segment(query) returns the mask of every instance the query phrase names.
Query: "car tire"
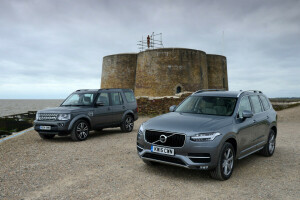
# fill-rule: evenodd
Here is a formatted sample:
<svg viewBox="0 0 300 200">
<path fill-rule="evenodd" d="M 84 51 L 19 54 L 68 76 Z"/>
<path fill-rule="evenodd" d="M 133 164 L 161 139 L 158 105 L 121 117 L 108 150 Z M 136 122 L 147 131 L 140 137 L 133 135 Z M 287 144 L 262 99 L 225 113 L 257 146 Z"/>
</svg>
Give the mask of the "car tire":
<svg viewBox="0 0 300 200">
<path fill-rule="evenodd" d="M 267 143 L 266 143 L 264 147 L 260 152 L 260 154 L 264 156 L 269 157 L 273 155 L 275 151 L 276 141 L 276 135 L 274 131 L 272 130 L 271 129 L 269 134 L 268 141 Z"/>
<path fill-rule="evenodd" d="M 233 172 L 234 167 L 235 163 L 235 152 L 233 147 L 232 144 L 225 142 L 221 150 L 218 161 L 218 164 L 216 168 L 210 171 L 210 174 L 213 179 L 221 180 L 222 181 L 226 180 L 230 178 Z"/>
<path fill-rule="evenodd" d="M 134 124 L 134 120 L 132 116 L 130 115 L 126 115 L 123 121 L 122 122 L 121 127 L 120 127 L 123 133 L 124 132 L 131 132 L 133 130 Z"/>
<path fill-rule="evenodd" d="M 55 134 L 49 134 L 39 133 L 39 136 L 43 139 L 51 139 L 55 137 Z"/>
<path fill-rule="evenodd" d="M 77 141 L 81 141 L 86 140 L 89 134 L 89 123 L 88 125 L 87 121 L 83 120 L 78 120 L 74 125 L 72 130 L 71 132 L 71 136 L 72 140 Z"/>
</svg>

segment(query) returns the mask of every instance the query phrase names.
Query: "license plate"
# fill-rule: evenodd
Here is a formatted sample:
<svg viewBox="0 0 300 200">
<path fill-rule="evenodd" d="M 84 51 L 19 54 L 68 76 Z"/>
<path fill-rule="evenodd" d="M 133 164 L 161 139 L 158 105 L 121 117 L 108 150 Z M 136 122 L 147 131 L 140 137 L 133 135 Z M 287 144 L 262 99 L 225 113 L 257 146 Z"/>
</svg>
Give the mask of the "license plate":
<svg viewBox="0 0 300 200">
<path fill-rule="evenodd" d="M 174 149 L 162 147 L 155 146 L 151 146 L 151 152 L 153 152 L 169 155 L 174 155 Z"/>
<path fill-rule="evenodd" d="M 51 130 L 51 126 L 40 126 L 40 130 Z"/>
</svg>

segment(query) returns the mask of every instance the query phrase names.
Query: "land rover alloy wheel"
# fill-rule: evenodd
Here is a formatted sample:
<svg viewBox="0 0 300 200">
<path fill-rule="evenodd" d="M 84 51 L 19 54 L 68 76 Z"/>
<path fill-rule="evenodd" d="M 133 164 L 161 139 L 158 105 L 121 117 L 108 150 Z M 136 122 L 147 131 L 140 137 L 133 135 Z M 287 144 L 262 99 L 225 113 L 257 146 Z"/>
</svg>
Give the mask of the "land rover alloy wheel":
<svg viewBox="0 0 300 200">
<path fill-rule="evenodd" d="M 74 126 L 72 131 L 71 136 L 74 141 L 80 141 L 84 140 L 88 137 L 89 133 L 89 127 L 88 123 L 84 120 L 80 120 L 76 122 Z"/>
<path fill-rule="evenodd" d="M 132 116 L 130 115 L 126 115 L 125 119 L 123 121 L 121 126 L 121 130 L 124 132 L 131 132 L 133 129 L 134 125 L 134 121 Z"/>
</svg>

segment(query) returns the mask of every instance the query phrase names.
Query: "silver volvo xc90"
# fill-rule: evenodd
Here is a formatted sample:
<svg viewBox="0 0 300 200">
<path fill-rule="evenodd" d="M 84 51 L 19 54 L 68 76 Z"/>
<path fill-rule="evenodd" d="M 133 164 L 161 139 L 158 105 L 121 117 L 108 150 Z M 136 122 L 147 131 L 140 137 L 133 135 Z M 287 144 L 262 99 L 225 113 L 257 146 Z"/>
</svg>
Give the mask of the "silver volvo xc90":
<svg viewBox="0 0 300 200">
<path fill-rule="evenodd" d="M 241 159 L 253 153 L 258 152 L 265 156 L 272 156 L 275 149 L 275 141 L 277 133 L 277 114 L 266 96 L 260 91 L 255 90 L 234 92 L 230 91 L 205 91 L 201 90 L 194 93 L 183 101 L 179 106 L 170 106 L 170 112 L 151 119 L 141 125 L 137 135 L 137 151 L 140 158 L 147 164 L 153 164 L 157 162 L 174 165 L 191 169 L 210 170 L 211 177 L 220 180 L 227 180 L 232 175 L 236 159 Z"/>
</svg>

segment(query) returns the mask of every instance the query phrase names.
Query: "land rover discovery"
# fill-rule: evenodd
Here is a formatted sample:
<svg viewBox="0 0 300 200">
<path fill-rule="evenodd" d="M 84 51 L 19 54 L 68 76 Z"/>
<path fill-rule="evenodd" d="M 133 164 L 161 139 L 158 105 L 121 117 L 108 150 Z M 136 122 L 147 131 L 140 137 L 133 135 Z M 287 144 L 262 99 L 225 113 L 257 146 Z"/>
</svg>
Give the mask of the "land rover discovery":
<svg viewBox="0 0 300 200">
<path fill-rule="evenodd" d="M 42 139 L 50 139 L 57 135 L 71 135 L 71 138 L 76 141 L 81 141 L 87 138 L 90 130 L 102 130 L 103 128 L 114 127 L 120 127 L 123 132 L 131 132 L 133 129 L 134 121 L 138 119 L 138 110 L 136 100 L 133 91 L 130 89 L 99 89 L 94 90 L 88 89 L 78 90 L 73 93 L 58 107 L 38 111 L 36 115 L 36 119 L 34 122 L 34 128 L 39 134 Z"/>
<path fill-rule="evenodd" d="M 194 93 L 183 101 L 179 106 L 171 106 L 169 113 L 153 118 L 142 124 L 139 129 L 137 136 L 137 151 L 140 158 L 147 164 L 152 164 L 157 162 L 174 165 L 191 169 L 209 170 L 212 178 L 223 180 L 229 179 L 233 172 L 235 165 L 236 159 L 241 159 L 253 153 L 258 152 L 265 156 L 272 156 L 275 149 L 275 142 L 277 134 L 277 115 L 267 97 L 260 91 L 205 91 L 201 90 Z"/>
</svg>

